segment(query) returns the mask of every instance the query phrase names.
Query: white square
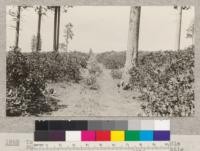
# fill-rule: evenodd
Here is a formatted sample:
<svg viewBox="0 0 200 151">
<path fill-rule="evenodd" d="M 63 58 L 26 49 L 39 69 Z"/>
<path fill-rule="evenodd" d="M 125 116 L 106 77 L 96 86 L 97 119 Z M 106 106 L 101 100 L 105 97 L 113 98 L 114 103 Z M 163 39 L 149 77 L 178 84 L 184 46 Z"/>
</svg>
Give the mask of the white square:
<svg viewBox="0 0 200 151">
<path fill-rule="evenodd" d="M 66 136 L 65 134 L 66 138 L 66 141 L 81 141 L 81 131 L 67 131 L 65 132 Z"/>
<path fill-rule="evenodd" d="M 170 130 L 170 120 L 155 120 L 154 123 L 154 130 Z"/>
</svg>

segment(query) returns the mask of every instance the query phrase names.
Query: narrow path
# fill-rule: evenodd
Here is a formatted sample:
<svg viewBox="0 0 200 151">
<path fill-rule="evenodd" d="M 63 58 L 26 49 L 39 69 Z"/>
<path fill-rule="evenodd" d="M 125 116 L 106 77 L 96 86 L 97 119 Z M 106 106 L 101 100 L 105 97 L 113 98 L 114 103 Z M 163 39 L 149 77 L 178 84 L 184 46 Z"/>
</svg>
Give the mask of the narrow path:
<svg viewBox="0 0 200 151">
<path fill-rule="evenodd" d="M 132 90 L 126 91 L 122 90 L 117 87 L 117 82 L 118 84 L 119 80 L 115 80 L 111 77 L 110 70 L 103 68 L 103 72 L 101 76 L 98 80 L 101 90 L 101 97 L 99 102 L 101 102 L 103 107 L 103 105 L 107 106 L 103 113 L 104 114 L 112 116 L 137 116 L 139 112 L 140 107 L 140 103 L 141 104 L 138 98 L 139 94 L 140 93 L 131 91 Z M 137 98 L 138 99 L 133 99 L 133 98 Z"/>
<path fill-rule="evenodd" d="M 52 112 L 51 116 L 137 116 L 140 111 L 140 105 L 141 103 L 138 98 L 139 94 L 138 92 L 126 91 L 118 89 L 117 84 L 118 80 L 114 80 L 111 76 L 110 71 L 101 66 L 103 71 L 99 77 L 97 78 L 97 82 L 100 86 L 99 90 L 92 90 L 87 88 L 82 84 L 78 84 L 58 83 L 49 85 L 50 88 L 54 88 L 55 92 L 55 97 L 61 101 L 58 103 L 64 105 L 65 107 L 56 111 Z"/>
</svg>

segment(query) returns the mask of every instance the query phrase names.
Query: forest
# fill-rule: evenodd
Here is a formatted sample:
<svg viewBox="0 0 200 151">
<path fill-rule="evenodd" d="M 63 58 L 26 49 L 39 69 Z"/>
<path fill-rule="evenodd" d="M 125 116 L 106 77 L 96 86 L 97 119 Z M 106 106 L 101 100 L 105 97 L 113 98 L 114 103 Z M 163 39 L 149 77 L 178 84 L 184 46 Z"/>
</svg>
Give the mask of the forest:
<svg viewBox="0 0 200 151">
<path fill-rule="evenodd" d="M 131 6 L 130 9 L 127 50 L 117 51 L 109 51 L 98 53 L 91 49 L 87 53 L 79 51 L 69 51 L 69 42 L 74 38 L 73 23 L 66 24 L 64 33 L 65 43 L 60 43 L 60 32 L 61 14 L 69 11 L 74 6 L 35 6 L 31 7 L 25 6 L 15 6 L 15 9 L 9 10 L 9 14 L 15 22 L 15 44 L 7 51 L 6 62 L 7 67 L 6 76 L 7 87 L 6 90 L 6 112 L 7 116 L 43 116 L 47 115 L 58 116 L 95 116 L 93 115 L 102 116 L 124 116 L 171 116 L 176 117 L 193 116 L 195 107 L 194 98 L 194 43 L 183 50 L 180 48 L 181 42 L 181 33 L 182 15 L 183 11 L 186 11 L 191 8 L 187 6 L 174 6 L 177 12 L 177 16 L 179 20 L 177 24 L 176 45 L 176 50 L 148 51 L 143 51 L 139 50 L 139 42 L 140 20 L 142 6 Z M 36 14 L 38 15 L 37 32 L 33 37 L 31 43 L 31 48 L 32 52 L 24 52 L 20 47 L 19 42 L 21 27 L 21 12 L 28 8 L 34 9 Z M 42 18 L 48 11 L 52 11 L 54 20 L 53 25 L 53 46 L 52 51 L 43 51 L 41 33 Z M 194 41 L 194 23 L 188 27 L 186 37 Z"/>
</svg>

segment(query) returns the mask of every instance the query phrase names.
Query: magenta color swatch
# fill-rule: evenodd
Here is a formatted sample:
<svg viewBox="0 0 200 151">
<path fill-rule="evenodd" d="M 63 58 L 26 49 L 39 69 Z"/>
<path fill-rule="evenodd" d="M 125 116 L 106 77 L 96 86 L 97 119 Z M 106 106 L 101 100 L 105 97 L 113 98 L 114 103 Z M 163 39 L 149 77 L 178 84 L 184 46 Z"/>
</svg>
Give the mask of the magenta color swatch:
<svg viewBox="0 0 200 151">
<path fill-rule="evenodd" d="M 81 134 L 81 140 L 84 141 L 95 141 L 95 131 L 82 131 Z"/>
</svg>

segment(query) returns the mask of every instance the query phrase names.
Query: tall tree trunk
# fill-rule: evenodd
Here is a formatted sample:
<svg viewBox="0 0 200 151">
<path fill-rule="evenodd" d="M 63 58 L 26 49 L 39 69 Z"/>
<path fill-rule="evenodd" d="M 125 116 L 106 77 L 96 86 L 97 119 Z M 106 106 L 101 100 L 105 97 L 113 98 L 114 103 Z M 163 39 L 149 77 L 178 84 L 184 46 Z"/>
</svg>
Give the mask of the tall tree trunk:
<svg viewBox="0 0 200 151">
<path fill-rule="evenodd" d="M 57 44 L 56 46 L 57 40 L 57 8 L 56 6 L 55 6 L 54 10 L 55 8 L 54 15 L 54 30 L 53 43 L 53 50 L 56 51 L 58 50 L 56 48 Z"/>
<path fill-rule="evenodd" d="M 193 27 L 193 30 L 192 30 L 192 45 L 195 45 L 195 28 Z M 194 26 L 194 25 L 193 25 Z"/>
<path fill-rule="evenodd" d="M 19 46 L 19 34 L 20 26 L 21 12 L 21 6 L 18 6 L 17 15 L 16 28 L 16 35 L 15 44 L 15 48 L 16 50 Z"/>
<path fill-rule="evenodd" d="M 180 6 L 177 7 L 178 14 L 177 21 L 178 21 L 177 26 L 176 41 L 175 46 L 175 50 L 180 50 L 181 40 L 181 30 L 182 26 L 181 28 L 182 24 L 182 7 Z"/>
<path fill-rule="evenodd" d="M 39 7 L 38 16 L 38 26 L 37 37 L 37 41 L 36 52 L 39 52 L 41 48 L 41 42 L 40 44 L 41 40 L 41 37 L 40 32 L 41 28 L 41 24 L 42 10 L 42 6 Z"/>
<path fill-rule="evenodd" d="M 56 49 L 58 52 L 59 48 L 59 42 L 60 28 L 60 6 L 57 6 L 57 12 L 58 10 L 57 15 L 57 39 L 56 43 L 57 43 Z"/>
<path fill-rule="evenodd" d="M 66 42 L 66 52 L 68 52 L 68 42 Z"/>
<path fill-rule="evenodd" d="M 130 73 L 129 73 L 132 68 L 137 66 L 138 64 L 138 51 L 139 39 L 139 35 L 140 21 L 141 7 L 135 6 L 131 6 L 130 15 L 129 24 L 128 37 L 128 41 L 126 55 L 126 60 L 124 69 L 123 78 L 124 82 L 127 84 L 129 83 L 130 77 Z"/>
<path fill-rule="evenodd" d="M 192 45 L 194 45 L 194 36 L 192 36 L 191 40 L 192 38 Z"/>
</svg>

